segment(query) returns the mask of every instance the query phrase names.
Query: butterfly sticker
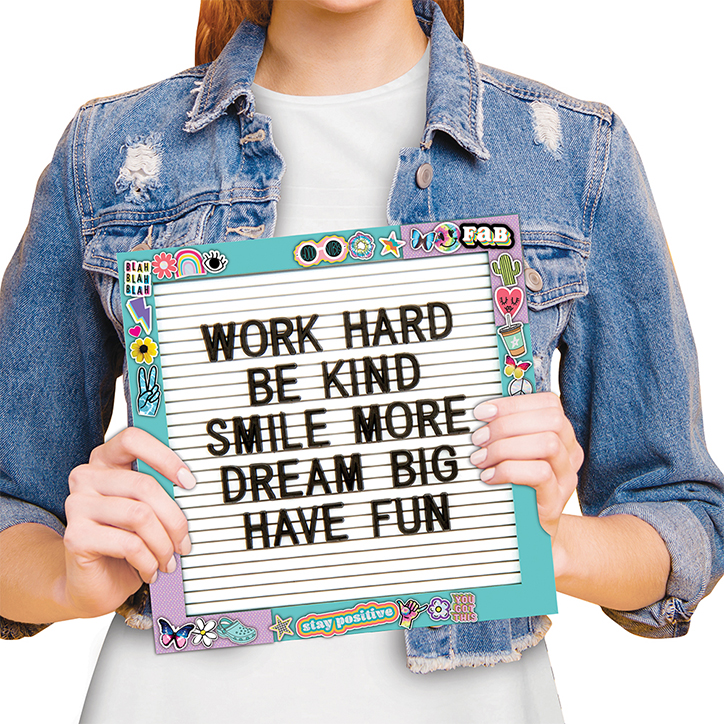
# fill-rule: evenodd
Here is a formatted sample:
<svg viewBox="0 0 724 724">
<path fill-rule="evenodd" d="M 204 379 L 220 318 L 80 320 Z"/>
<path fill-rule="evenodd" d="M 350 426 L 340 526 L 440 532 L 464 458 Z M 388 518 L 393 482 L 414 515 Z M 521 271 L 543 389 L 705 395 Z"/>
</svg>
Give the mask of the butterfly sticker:
<svg viewBox="0 0 724 724">
<path fill-rule="evenodd" d="M 164 648 L 168 648 L 173 644 L 177 650 L 183 649 L 188 642 L 188 638 L 191 632 L 194 628 L 194 624 L 187 624 L 176 629 L 164 618 L 160 617 L 157 620 L 160 631 L 160 643 Z"/>
<path fill-rule="evenodd" d="M 505 360 L 504 374 L 509 377 L 513 377 L 516 379 L 521 379 L 533 363 L 524 361 L 518 362 L 510 355 L 506 355 Z"/>
<path fill-rule="evenodd" d="M 411 229 L 411 245 L 413 250 L 422 247 L 425 252 L 430 252 L 434 247 L 435 242 L 437 238 L 437 234 L 435 230 L 424 234 L 417 229 Z"/>
</svg>

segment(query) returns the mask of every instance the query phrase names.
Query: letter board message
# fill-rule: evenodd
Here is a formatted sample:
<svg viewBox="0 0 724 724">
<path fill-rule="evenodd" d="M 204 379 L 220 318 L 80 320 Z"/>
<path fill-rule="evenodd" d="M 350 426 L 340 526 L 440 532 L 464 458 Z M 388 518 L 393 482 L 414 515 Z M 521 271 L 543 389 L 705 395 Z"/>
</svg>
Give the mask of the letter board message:
<svg viewBox="0 0 724 724">
<path fill-rule="evenodd" d="M 483 484 L 470 460 L 474 405 L 492 396 L 533 392 L 534 380 L 517 216 L 432 223 L 119 254 L 134 422 L 171 446 L 189 466 L 199 484 L 187 492 L 158 477 L 188 518 L 192 547 L 172 575 L 161 573 L 151 588 L 157 652 L 168 652 L 341 634 L 356 631 L 436 625 L 553 612 L 555 605 L 549 540 L 538 524 L 533 491 L 516 486 Z"/>
</svg>

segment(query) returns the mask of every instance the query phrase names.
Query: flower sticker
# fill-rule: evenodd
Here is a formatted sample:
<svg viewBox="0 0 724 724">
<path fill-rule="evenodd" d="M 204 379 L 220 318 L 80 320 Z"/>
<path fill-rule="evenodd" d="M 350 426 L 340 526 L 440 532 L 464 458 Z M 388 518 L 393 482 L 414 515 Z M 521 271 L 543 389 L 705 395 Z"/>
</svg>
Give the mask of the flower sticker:
<svg viewBox="0 0 724 724">
<path fill-rule="evenodd" d="M 177 271 L 177 262 L 173 255 L 166 252 L 161 252 L 153 257 L 152 264 L 153 273 L 160 279 L 166 278 L 170 279 L 174 277 Z"/>
<path fill-rule="evenodd" d="M 355 259 L 367 260 L 373 256 L 375 248 L 375 242 L 372 236 L 358 230 L 348 241 L 348 245 L 350 256 Z"/>
<path fill-rule="evenodd" d="M 436 621 L 450 619 L 450 602 L 444 598 L 435 597 L 430 600 L 428 607 L 428 614 L 431 619 Z"/>
<path fill-rule="evenodd" d="M 213 274 L 221 273 L 226 268 L 228 261 L 227 257 L 215 249 L 213 249 L 208 252 L 203 253 L 202 257 L 206 270 Z"/>
<path fill-rule="evenodd" d="M 204 622 L 203 618 L 197 618 L 193 629 L 191 633 L 192 639 L 192 644 L 197 645 L 201 643 L 206 647 L 211 647 L 218 636 L 218 634 L 212 630 L 216 627 L 216 621 L 212 620 Z"/>
<path fill-rule="evenodd" d="M 130 350 L 131 354 L 137 363 L 141 364 L 144 363 L 150 365 L 158 353 L 158 346 L 150 337 L 146 337 L 143 339 L 136 339 L 131 345 Z"/>
</svg>

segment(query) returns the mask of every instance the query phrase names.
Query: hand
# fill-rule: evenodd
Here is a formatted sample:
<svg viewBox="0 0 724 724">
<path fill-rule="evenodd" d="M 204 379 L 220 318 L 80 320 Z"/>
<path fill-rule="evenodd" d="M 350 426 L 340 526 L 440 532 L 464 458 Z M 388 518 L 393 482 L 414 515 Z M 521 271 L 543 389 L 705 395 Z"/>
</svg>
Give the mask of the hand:
<svg viewBox="0 0 724 724">
<path fill-rule="evenodd" d="M 128 428 L 93 451 L 88 464 L 74 468 L 69 477 L 70 495 L 66 501 L 67 527 L 64 538 L 66 575 L 64 597 L 68 606 L 76 610 L 78 616 L 96 616 L 115 610 L 127 597 L 137 590 L 142 581 L 153 582 L 159 569 L 170 573 L 177 567 L 174 553 L 187 554 L 191 547 L 186 519 L 178 506 L 153 477 L 132 470 L 133 461 L 141 459 L 166 478 L 185 488 L 192 488 L 196 481 L 186 466 L 170 448 L 138 428 Z"/>
<path fill-rule="evenodd" d="M 541 525 L 555 543 L 562 511 L 577 485 L 577 473 L 583 462 L 584 456 L 570 423 L 563 411 L 559 398 L 552 393 L 536 393 L 495 399 L 478 405 L 474 410 L 475 418 L 488 423 L 473 433 L 471 442 L 481 447 L 471 455 L 471 463 L 482 469 L 481 480 L 490 484 L 511 483 L 533 487 L 536 491 L 539 518 Z"/>
</svg>

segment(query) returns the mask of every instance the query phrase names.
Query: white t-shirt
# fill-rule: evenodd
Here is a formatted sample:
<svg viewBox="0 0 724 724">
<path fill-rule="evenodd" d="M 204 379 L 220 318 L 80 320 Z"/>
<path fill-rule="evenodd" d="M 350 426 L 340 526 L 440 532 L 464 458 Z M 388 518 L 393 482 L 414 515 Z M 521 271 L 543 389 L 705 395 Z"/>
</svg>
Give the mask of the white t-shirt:
<svg viewBox="0 0 724 724">
<path fill-rule="evenodd" d="M 351 94 L 327 96 L 295 96 L 278 93 L 253 84 L 256 111 L 271 117 L 273 141 L 285 160 L 286 168 L 282 181 L 275 236 L 281 236 L 386 225 L 388 198 L 401 148 L 419 146 L 425 125 L 426 93 L 429 69 L 429 46 L 422 58 L 410 71 L 383 86 Z"/>
</svg>

